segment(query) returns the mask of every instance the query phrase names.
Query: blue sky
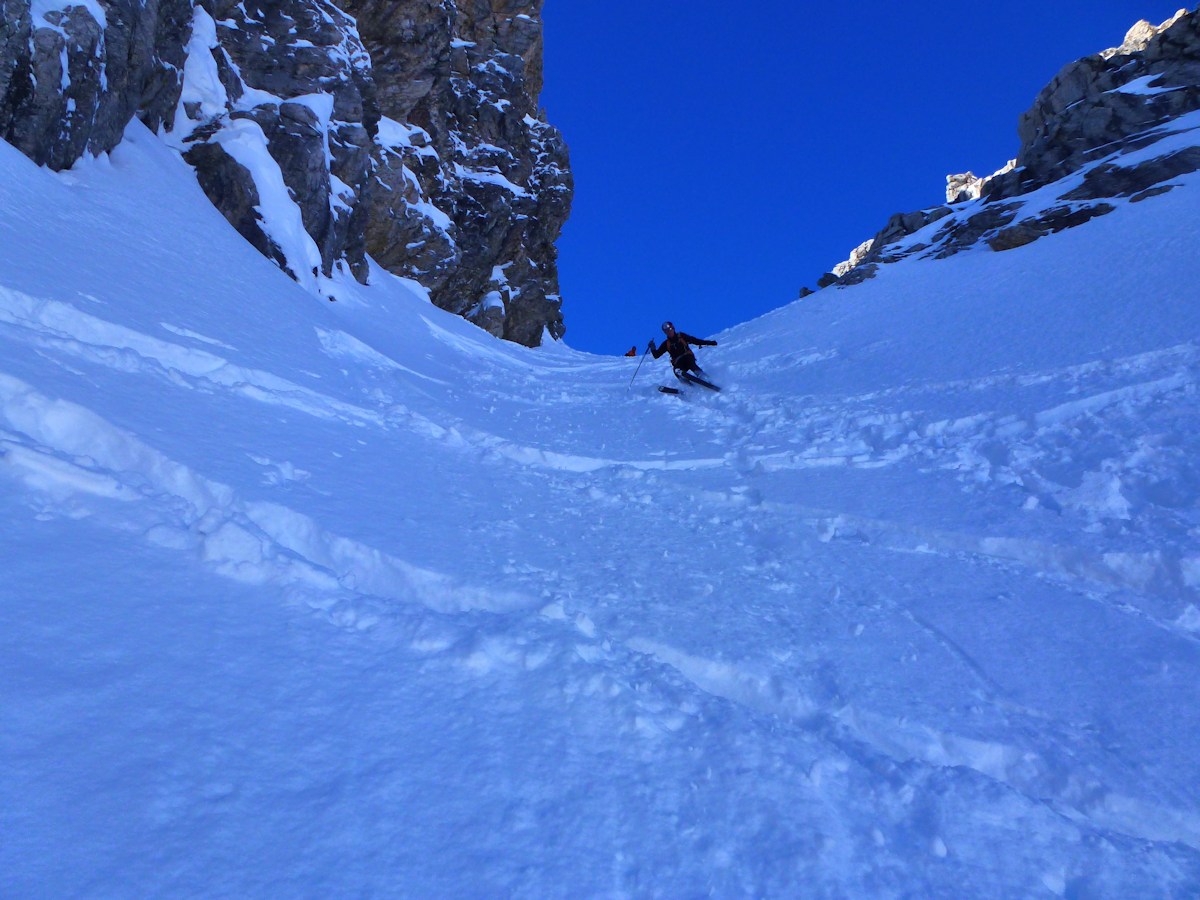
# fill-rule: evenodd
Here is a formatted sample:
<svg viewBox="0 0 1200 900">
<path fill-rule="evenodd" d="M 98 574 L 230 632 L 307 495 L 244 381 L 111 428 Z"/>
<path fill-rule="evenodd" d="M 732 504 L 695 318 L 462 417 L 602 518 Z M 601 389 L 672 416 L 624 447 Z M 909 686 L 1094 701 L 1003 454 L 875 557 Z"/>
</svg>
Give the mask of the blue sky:
<svg viewBox="0 0 1200 900">
<path fill-rule="evenodd" d="M 846 14 L 844 5 L 761 0 L 745 3 L 546 0 L 543 12 L 546 37 L 544 107 L 568 140 L 576 182 L 574 209 L 558 246 L 568 345 L 596 353 L 620 353 L 655 336 L 664 317 L 695 335 L 708 335 L 788 303 L 883 226 L 889 215 L 943 203 L 945 175 L 968 170 L 988 174 L 1017 154 L 1017 120 L 1061 66 L 1118 43 L 1138 18 L 1161 23 L 1178 9 L 1178 0 L 1066 0 L 982 4 L 941 0 L 915 4 L 871 1 Z"/>
</svg>

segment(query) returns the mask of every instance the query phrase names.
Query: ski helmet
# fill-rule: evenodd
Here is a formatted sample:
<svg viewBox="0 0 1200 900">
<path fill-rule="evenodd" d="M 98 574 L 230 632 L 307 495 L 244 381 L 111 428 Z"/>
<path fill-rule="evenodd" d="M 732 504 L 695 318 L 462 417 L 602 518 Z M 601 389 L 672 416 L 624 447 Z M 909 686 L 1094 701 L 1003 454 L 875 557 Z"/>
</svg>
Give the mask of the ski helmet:
<svg viewBox="0 0 1200 900">
<path fill-rule="evenodd" d="M 664 333 L 669 333 L 674 330 L 673 322 L 669 321 L 663 321 L 661 328 Z"/>
</svg>

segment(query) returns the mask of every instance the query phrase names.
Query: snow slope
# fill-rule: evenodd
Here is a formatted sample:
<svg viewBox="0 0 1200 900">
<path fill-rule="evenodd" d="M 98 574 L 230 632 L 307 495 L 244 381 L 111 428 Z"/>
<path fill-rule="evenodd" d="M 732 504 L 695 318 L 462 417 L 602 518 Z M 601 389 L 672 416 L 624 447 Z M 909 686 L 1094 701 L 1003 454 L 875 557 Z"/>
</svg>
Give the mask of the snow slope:
<svg viewBox="0 0 1200 900">
<path fill-rule="evenodd" d="M 1188 897 L 1200 892 L 1200 470 L 1198 181 L 1017 250 L 893 264 L 854 290 L 828 291 L 726 332 L 700 359 L 726 392 L 659 395 L 666 361 L 615 359 L 504 344 L 429 305 L 414 286 L 378 272 L 369 290 L 347 281 L 334 304 L 315 300 L 242 241 L 208 203 L 177 156 L 136 123 L 115 153 L 55 176 L 0 142 L 0 661 L 0 893 L 4 896 L 657 896 Z"/>
</svg>

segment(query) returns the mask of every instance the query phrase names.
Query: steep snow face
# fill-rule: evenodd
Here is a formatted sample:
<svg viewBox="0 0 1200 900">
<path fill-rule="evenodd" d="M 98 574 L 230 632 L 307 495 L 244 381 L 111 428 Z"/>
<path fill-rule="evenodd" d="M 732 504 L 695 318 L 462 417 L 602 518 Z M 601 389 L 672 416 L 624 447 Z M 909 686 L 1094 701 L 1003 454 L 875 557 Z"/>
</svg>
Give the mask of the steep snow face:
<svg viewBox="0 0 1200 900">
<path fill-rule="evenodd" d="M 228 230 L 177 156 L 137 124 L 113 153 L 56 176 L 0 143 L 0 510 L 1 865 L 5 894 L 349 895 L 1185 896 L 1200 890 L 1200 708 L 1200 419 L 1197 415 L 1200 179 L 1181 175 L 1178 189 L 1000 255 L 979 249 L 939 261 L 905 259 L 852 292 L 827 292 L 726 332 L 699 359 L 725 392 L 660 395 L 666 361 L 613 359 L 504 344 L 428 303 L 419 288 L 373 269 L 370 289 L 345 276 L 337 305 L 316 300 Z"/>
</svg>

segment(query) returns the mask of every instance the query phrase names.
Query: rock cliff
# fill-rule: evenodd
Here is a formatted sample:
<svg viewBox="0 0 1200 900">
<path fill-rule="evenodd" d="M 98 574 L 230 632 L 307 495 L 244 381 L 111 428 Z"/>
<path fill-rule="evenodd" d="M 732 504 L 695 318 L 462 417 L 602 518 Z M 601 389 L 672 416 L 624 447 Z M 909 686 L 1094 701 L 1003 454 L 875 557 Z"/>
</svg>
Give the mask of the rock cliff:
<svg viewBox="0 0 1200 900">
<path fill-rule="evenodd" d="M 190 0 L 82 0 L 75 2 L 0 0 L 0 134 L 36 162 L 59 170 L 70 166 L 85 153 L 99 154 L 117 145 L 130 119 L 137 113 L 154 130 L 172 117 L 179 92 L 178 73 L 184 63 L 184 49 L 177 37 L 190 17 Z"/>
<path fill-rule="evenodd" d="M 541 0 L 346 0 L 343 7 L 357 16 L 362 37 L 375 63 L 379 107 L 389 126 L 380 146 L 367 240 L 370 253 L 389 268 L 407 274 L 431 288 L 435 303 L 469 318 L 495 334 L 526 344 L 537 344 L 546 328 L 555 339 L 563 334 L 554 243 L 568 214 L 573 189 L 565 142 L 536 108 L 542 84 Z"/>
<path fill-rule="evenodd" d="M 498 336 L 530 345 L 564 334 L 554 243 L 571 208 L 572 184 L 565 142 L 536 106 L 542 78 L 541 0 L 252 0 L 0 0 L 0 134 L 39 164 L 66 169 L 83 155 L 104 153 L 116 146 L 134 116 L 179 149 L 208 196 L 241 234 L 313 293 L 336 300 L 339 278 L 369 279 L 369 255 L 386 268 L 424 284 L 436 304 L 468 318 Z"/>
<path fill-rule="evenodd" d="M 1003 252 L 1114 211 L 1116 202 L 1140 202 L 1172 189 L 1172 179 L 1200 169 L 1200 140 L 1187 140 L 1186 134 L 1200 130 L 1200 9 L 1189 12 L 1182 10 L 1159 26 L 1139 21 L 1119 46 L 1069 64 L 1043 89 L 1019 122 L 1020 149 L 1015 159 L 991 176 L 952 175 L 947 178 L 947 204 L 891 217 L 886 226 L 819 282 L 820 287 L 853 285 L 873 276 L 881 265 L 911 256 L 943 258 L 980 245 Z"/>
</svg>

